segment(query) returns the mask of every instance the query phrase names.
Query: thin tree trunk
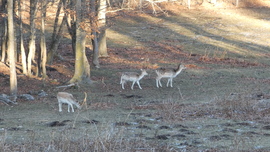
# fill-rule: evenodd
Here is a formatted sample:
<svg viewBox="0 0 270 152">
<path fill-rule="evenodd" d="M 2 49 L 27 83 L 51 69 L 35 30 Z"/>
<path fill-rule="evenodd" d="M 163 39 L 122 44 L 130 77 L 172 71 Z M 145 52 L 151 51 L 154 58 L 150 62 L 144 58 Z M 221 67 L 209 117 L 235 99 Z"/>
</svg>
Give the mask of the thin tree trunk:
<svg viewBox="0 0 270 152">
<path fill-rule="evenodd" d="M 35 50 L 36 49 L 35 46 L 35 36 L 31 36 L 31 38 L 29 42 L 29 50 L 27 60 L 28 61 L 27 66 L 27 74 L 28 76 L 32 76 L 32 59 L 34 58 Z"/>
<path fill-rule="evenodd" d="M 99 50 L 97 34 L 97 30 L 98 26 L 97 23 L 96 6 L 96 1 L 94 0 L 90 0 L 90 7 L 91 5 L 90 12 L 90 16 L 91 32 L 93 37 L 92 37 L 93 53 L 93 57 L 92 62 L 95 67 L 98 68 L 100 67 L 99 62 Z"/>
<path fill-rule="evenodd" d="M 88 82 L 87 78 L 88 80 L 90 77 L 90 65 L 87 58 L 85 50 L 86 46 L 85 48 L 86 40 L 86 34 L 84 31 L 83 35 L 84 34 L 82 37 L 82 42 L 84 57 L 84 76 Z"/>
<path fill-rule="evenodd" d="M 52 37 L 52 43 L 56 38 L 57 31 L 58 27 L 58 24 L 59 18 L 63 3 L 66 3 L 64 1 L 66 0 L 62 0 L 60 1 L 59 1 L 57 10 L 55 19 L 54 23 L 54 27 Z"/>
<path fill-rule="evenodd" d="M 17 95 L 17 77 L 16 73 L 15 56 L 15 39 L 14 30 L 13 13 L 13 0 L 8 0 L 7 6 L 8 18 L 8 48 L 9 54 L 10 72 L 10 94 L 13 98 L 13 101 L 16 101 Z"/>
<path fill-rule="evenodd" d="M 73 1 L 75 0 L 70 0 L 68 6 L 67 4 L 67 9 L 70 10 L 68 14 L 66 16 L 66 23 L 68 31 L 72 39 L 72 49 L 74 56 L 76 52 L 76 30 L 77 32 L 76 27 L 76 21 L 77 23 L 76 19 L 78 19 L 74 16 L 76 16 L 74 12 L 75 12 L 74 8 L 74 4 L 75 5 Z"/>
<path fill-rule="evenodd" d="M 1 48 L 2 52 L 2 55 L 1 62 L 6 62 L 7 47 L 7 23 L 5 17 L 4 20 L 3 18 L 4 22 L 3 24 L 4 26 L 3 31 L 4 29 L 2 37 L 2 44 L 1 46 L 2 50 Z"/>
<path fill-rule="evenodd" d="M 63 0 L 59 2 L 57 11 L 54 24 L 54 28 L 51 40 L 51 44 L 49 49 L 48 52 L 48 57 L 47 62 L 48 64 L 52 64 L 55 56 L 57 52 L 57 49 L 59 45 L 60 41 L 62 38 L 63 27 L 65 22 L 66 22 L 66 13 L 67 15 L 66 11 L 65 14 L 59 27 L 58 26 L 59 17 L 62 6 L 63 4 L 64 6 L 64 8 L 62 9 L 66 10 L 66 0 Z"/>
<path fill-rule="evenodd" d="M 92 60 L 93 65 L 97 68 L 100 68 L 99 59 L 99 51 L 98 47 L 97 32 L 95 31 L 93 31 L 92 34 L 94 37 L 92 38 L 93 52 L 93 62 Z"/>
<path fill-rule="evenodd" d="M 41 55 L 41 65 L 42 73 L 42 77 L 45 78 L 47 77 L 46 73 L 46 69 L 47 55 L 46 41 L 45 34 L 45 26 L 46 12 L 47 2 L 47 1 L 45 0 L 41 1 L 41 3 L 42 8 L 41 11 L 41 39 L 40 43 Z"/>
<path fill-rule="evenodd" d="M 36 34 L 35 36 L 36 32 L 35 25 L 36 18 L 35 20 L 37 9 L 37 4 L 38 0 L 30 0 L 30 38 L 29 45 L 28 60 L 27 58 L 28 63 L 28 67 L 27 71 L 28 69 L 27 75 L 30 76 L 32 75 L 32 70 L 31 65 L 32 67 L 32 61 L 34 62 L 35 53 L 36 49 L 35 44 Z"/>
<path fill-rule="evenodd" d="M 15 0 L 13 0 L 13 17 L 15 18 L 12 20 L 16 21 L 16 17 L 14 17 L 15 16 L 19 15 L 18 14 L 18 8 L 16 7 L 18 7 L 17 3 L 19 3 Z M 15 64 L 18 60 L 18 53 L 17 49 L 18 51 L 17 47 L 18 49 L 17 40 L 17 36 L 14 36 L 14 40 L 16 43 L 16 45 L 14 45 L 14 50 L 17 50 L 13 53 L 16 53 L 14 54 L 15 58 Z M 14 28 L 14 33 L 18 33 L 17 32 L 18 27 L 15 21 Z"/>
<path fill-rule="evenodd" d="M 1 62 L 6 62 L 7 46 L 7 36 L 8 38 L 7 33 L 7 18 L 4 16 L 2 19 L 1 23 L 1 27 L 5 27 L 3 28 L 1 28 L 1 40 L 2 38 L 1 45 L 1 52 L 2 50 L 1 54 L 2 52 L 1 58 Z M 4 15 L 5 14 L 7 13 L 6 6 L 7 0 L 2 0 L 1 13 L 2 11 Z"/>
<path fill-rule="evenodd" d="M 62 21 L 57 34 L 54 42 L 52 46 L 51 45 L 52 55 L 52 61 L 50 62 L 52 65 L 53 59 L 56 55 L 57 55 L 57 57 L 63 60 L 63 58 L 58 54 L 57 54 L 57 50 L 60 42 L 63 36 L 62 36 L 64 25 L 66 22 L 66 15 L 65 15 Z"/>
<path fill-rule="evenodd" d="M 24 39 L 23 34 L 22 30 L 23 32 L 22 16 L 21 0 L 18 0 L 18 4 L 19 20 L 20 24 L 19 27 L 19 35 L 20 43 L 19 41 L 20 47 L 21 58 L 22 66 L 22 70 L 23 74 L 27 74 L 27 67 L 26 60 L 26 56 L 24 44 L 23 38 Z M 22 4 L 25 5 L 23 0 Z"/>
<path fill-rule="evenodd" d="M 97 13 L 98 13 L 98 18 L 99 32 L 97 36 L 98 40 L 98 47 L 99 53 L 99 57 L 107 57 L 109 56 L 107 50 L 106 33 L 106 17 L 107 5 L 106 0 L 99 0 L 99 5 Z"/>
</svg>

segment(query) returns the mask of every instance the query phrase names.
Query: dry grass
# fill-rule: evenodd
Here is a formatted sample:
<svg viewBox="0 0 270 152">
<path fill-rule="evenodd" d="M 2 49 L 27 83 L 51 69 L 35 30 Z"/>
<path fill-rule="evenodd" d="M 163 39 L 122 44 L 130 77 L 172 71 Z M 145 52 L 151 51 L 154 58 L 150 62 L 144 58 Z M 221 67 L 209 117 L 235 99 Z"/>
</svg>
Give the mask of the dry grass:
<svg viewBox="0 0 270 152">
<path fill-rule="evenodd" d="M 270 102 L 267 95 L 263 95 L 260 93 L 257 94 L 252 93 L 248 94 L 243 94 L 231 95 L 230 99 L 226 98 L 217 98 L 212 101 L 205 103 L 197 104 L 199 103 L 193 104 L 184 104 L 178 101 L 174 101 L 174 99 L 163 100 L 163 102 L 157 105 L 151 105 L 158 111 L 157 114 L 160 117 L 166 118 L 165 121 L 170 122 L 177 122 L 187 120 L 194 120 L 200 118 L 207 118 L 205 117 L 213 118 L 228 119 L 232 120 L 247 121 L 269 121 L 270 113 Z"/>
<path fill-rule="evenodd" d="M 69 152 L 82 152 L 87 151 L 98 152 L 102 151 L 103 152 L 120 152 L 118 151 L 124 152 L 147 151 L 177 151 L 169 148 L 170 146 L 163 145 L 159 145 L 154 142 L 146 142 L 145 139 L 138 137 L 134 139 L 128 139 L 124 137 L 125 128 L 119 128 L 121 129 L 113 128 L 109 127 L 108 130 L 103 130 L 101 131 L 97 129 L 98 134 L 100 135 L 95 138 L 88 137 L 88 132 L 86 131 L 84 136 L 75 139 L 73 136 L 74 132 L 71 130 L 67 130 L 61 131 L 60 136 L 55 136 L 52 134 L 49 142 L 43 142 L 37 143 L 34 138 L 27 142 L 21 144 L 17 143 L 13 144 L 5 142 L 5 135 L 1 135 L 0 146 L 0 152 L 11 152 L 18 151 L 22 152 L 33 151 L 56 152 L 62 151 Z"/>
<path fill-rule="evenodd" d="M 17 143 L 12 143 L 6 142 L 7 135 L 4 131 L 0 136 L 0 151 L 4 152 L 23 151 L 39 151 L 56 152 L 60 151 L 73 152 L 94 151 L 113 152 L 158 151 L 179 151 L 179 146 L 174 145 L 170 142 L 165 142 L 167 138 L 174 138 L 179 136 L 178 132 L 172 134 L 168 133 L 162 133 L 164 129 L 169 128 L 169 130 L 176 129 L 180 126 L 181 134 L 189 130 L 185 136 L 191 135 L 196 136 L 207 136 L 202 132 L 197 134 L 193 127 L 187 127 L 186 121 L 195 121 L 204 120 L 212 118 L 222 120 L 234 120 L 236 123 L 228 122 L 219 124 L 223 129 L 223 134 L 218 133 L 208 134 L 210 142 L 219 142 L 219 140 L 229 138 L 231 139 L 231 146 L 226 150 L 233 151 L 237 151 L 245 149 L 248 151 L 267 151 L 263 149 L 256 150 L 252 145 L 256 145 L 255 141 L 251 143 L 254 137 L 248 135 L 248 139 L 239 133 L 235 134 L 237 131 L 234 126 L 252 127 L 254 122 L 267 122 L 270 115 L 269 109 L 264 106 L 268 104 L 258 100 L 262 98 L 261 94 L 254 95 L 244 94 L 228 99 L 216 99 L 210 102 L 201 104 L 184 104 L 171 98 L 164 100 L 158 104 L 154 102 L 147 103 L 145 106 L 133 105 L 131 104 L 129 109 L 133 109 L 127 116 L 125 123 L 115 123 L 119 125 L 104 124 L 101 126 L 95 124 L 95 137 L 91 136 L 94 132 L 86 129 L 79 134 L 73 129 L 58 130 L 59 135 L 56 135 L 52 132 L 47 142 L 36 142 L 35 139 L 37 138 L 35 132 L 29 135 L 30 137 L 27 142 Z M 135 131 L 128 120 L 131 114 L 137 114 L 132 111 L 139 110 L 141 111 L 150 109 L 156 111 L 149 117 L 157 118 L 159 122 L 162 119 L 160 127 L 153 130 L 150 124 L 154 122 L 140 119 L 144 124 L 140 124 L 141 128 L 138 135 L 134 137 Z M 206 133 L 210 130 L 214 132 L 214 125 L 203 124 L 207 122 L 202 122 L 196 127 L 203 127 Z M 194 138 L 194 144 L 190 143 L 190 147 L 180 148 L 183 150 L 185 149 L 191 151 L 200 149 Z M 152 130 L 152 137 L 148 139 L 145 137 L 143 128 Z M 221 151 L 227 148 L 206 148 L 207 151 Z M 261 133 L 257 133 L 249 130 L 246 134 L 256 135 Z M 269 129 L 268 125 L 264 125 L 264 129 L 268 130 Z M 174 124 L 168 126 L 164 124 Z M 177 128 L 177 124 L 181 124 Z M 164 139 L 164 142 L 159 141 Z M 260 97 L 255 99 L 254 97 Z M 235 133 L 232 135 L 229 133 Z M 222 143 L 225 145 L 228 143 Z M 181 143 L 185 145 L 186 143 Z"/>
</svg>

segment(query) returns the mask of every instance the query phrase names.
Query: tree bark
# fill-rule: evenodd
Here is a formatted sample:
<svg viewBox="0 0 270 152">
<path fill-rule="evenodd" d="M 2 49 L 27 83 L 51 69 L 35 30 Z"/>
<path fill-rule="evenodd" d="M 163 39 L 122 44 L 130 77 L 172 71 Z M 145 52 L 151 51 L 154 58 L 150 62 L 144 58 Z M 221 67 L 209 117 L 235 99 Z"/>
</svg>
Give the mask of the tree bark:
<svg viewBox="0 0 270 152">
<path fill-rule="evenodd" d="M 98 27 L 97 23 L 96 6 L 96 0 L 90 0 L 90 19 L 89 17 L 90 21 L 91 31 L 92 36 L 91 38 L 93 49 L 93 55 L 92 62 L 95 67 L 98 68 L 100 67 L 99 62 L 99 51 L 98 40 L 97 35 L 98 37 L 97 31 Z"/>
<path fill-rule="evenodd" d="M 15 64 L 18 60 L 18 53 L 17 49 L 18 51 L 17 47 L 18 49 L 17 40 L 17 35 L 16 37 L 17 33 L 16 35 L 18 27 L 16 23 L 16 17 L 14 17 L 15 16 L 19 15 L 18 14 L 17 1 L 15 0 L 13 0 L 13 17 L 15 18 L 13 19 L 15 23 L 14 26 L 14 34 L 15 32 L 14 39 L 14 43 L 15 41 L 16 45 L 14 45 L 14 50 L 17 50 L 13 53 L 16 53 L 14 54 L 15 58 Z"/>
<path fill-rule="evenodd" d="M 81 8 L 82 8 L 81 0 L 76 0 L 76 23 L 75 21 L 76 29 L 76 38 L 75 49 L 76 47 L 75 54 L 75 70 L 73 78 L 68 82 L 71 83 L 77 83 L 75 82 L 81 83 L 90 82 L 90 67 L 86 57 L 85 50 L 85 40 L 86 35 L 85 31 L 81 28 L 82 18 L 82 12 Z"/>
<path fill-rule="evenodd" d="M 99 50 L 98 46 L 99 48 L 98 43 L 99 45 L 97 37 L 97 33 L 96 31 L 92 31 L 93 39 L 92 37 L 93 52 L 93 56 L 92 61 L 93 65 L 97 68 L 100 68 L 99 59 Z"/>
<path fill-rule="evenodd" d="M 90 66 L 89 62 L 87 58 L 85 49 L 86 47 L 85 48 L 86 40 L 86 33 L 84 32 L 83 34 L 85 35 L 81 38 L 83 38 L 82 42 L 84 57 L 84 76 L 88 82 L 90 79 Z"/>
<path fill-rule="evenodd" d="M 6 62 L 7 46 L 7 26 L 8 28 L 7 23 L 7 18 L 4 16 L 1 21 L 1 27 L 5 27 L 4 28 L 0 28 L 1 30 L 1 52 L 2 50 L 1 55 L 2 53 L 1 58 L 1 62 Z M 1 12 L 5 13 L 3 14 L 7 13 L 6 6 L 7 0 L 2 0 Z"/>
<path fill-rule="evenodd" d="M 15 55 L 15 39 L 14 30 L 13 13 L 13 0 L 8 0 L 7 6 L 8 20 L 8 50 L 9 54 L 10 72 L 10 94 L 13 99 L 13 101 L 16 101 L 17 95 L 17 77 L 16 72 Z"/>
<path fill-rule="evenodd" d="M 32 61 L 34 61 L 35 54 L 36 48 L 35 46 L 36 32 L 35 26 L 37 7 L 38 0 L 30 0 L 30 34 L 29 49 L 27 61 L 28 61 L 27 74 L 28 76 L 32 76 L 32 69 L 31 71 L 32 67 Z"/>
<path fill-rule="evenodd" d="M 235 5 L 237 8 L 239 4 L 239 0 L 236 0 Z"/>
<path fill-rule="evenodd" d="M 47 2 L 46 0 L 42 0 L 41 3 L 42 8 L 41 9 L 41 38 L 40 42 L 41 58 L 41 64 L 42 78 L 46 78 L 47 77 L 46 70 L 47 54 L 46 42 L 45 33 L 45 26 L 46 14 Z"/>
<path fill-rule="evenodd" d="M 1 47 L 2 53 L 1 63 L 2 62 L 6 62 L 7 47 L 7 36 L 8 38 L 7 33 L 7 25 L 6 20 L 7 19 L 3 18 L 4 21 L 2 25 L 3 25 L 2 28 L 4 26 L 3 30 L 2 41 Z"/>
<path fill-rule="evenodd" d="M 98 43 L 99 57 L 107 57 L 109 56 L 107 50 L 106 33 L 106 17 L 107 5 L 106 0 L 99 0 L 98 14 L 98 18 L 99 32 L 97 37 L 98 39 Z"/>
<path fill-rule="evenodd" d="M 23 38 L 24 40 L 23 31 L 22 33 L 23 29 L 22 16 L 21 0 L 18 0 L 18 4 L 19 20 L 19 37 L 20 41 L 19 39 L 20 49 L 21 56 L 22 68 L 22 73 L 26 75 L 27 73 L 26 55 L 25 50 L 24 43 Z M 22 4 L 25 5 L 24 2 Z"/>
<path fill-rule="evenodd" d="M 68 31 L 72 39 L 72 49 L 74 56 L 75 54 L 76 46 L 75 48 L 76 42 L 76 20 L 74 6 L 76 2 L 75 3 L 73 2 L 77 0 L 70 0 L 67 6 L 67 9 L 71 11 L 67 12 L 66 17 L 66 23 Z"/>
</svg>

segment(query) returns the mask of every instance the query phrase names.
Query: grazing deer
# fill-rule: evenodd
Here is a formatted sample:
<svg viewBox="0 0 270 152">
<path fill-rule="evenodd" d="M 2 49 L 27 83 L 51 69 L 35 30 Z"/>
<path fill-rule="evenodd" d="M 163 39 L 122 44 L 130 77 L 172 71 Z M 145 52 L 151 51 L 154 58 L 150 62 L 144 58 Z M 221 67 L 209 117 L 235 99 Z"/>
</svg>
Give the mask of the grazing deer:
<svg viewBox="0 0 270 152">
<path fill-rule="evenodd" d="M 122 84 L 122 89 L 126 89 L 124 88 L 124 84 L 127 82 L 125 81 L 133 81 L 131 88 L 133 91 L 133 87 L 135 83 L 136 82 L 140 89 L 142 89 L 139 82 L 145 75 L 147 75 L 149 74 L 145 71 L 147 70 L 141 69 L 142 73 L 140 74 L 139 74 L 135 72 L 123 72 L 121 78 L 120 84 Z"/>
<path fill-rule="evenodd" d="M 65 92 L 58 92 L 57 96 L 59 107 L 59 112 L 62 112 L 62 104 L 65 103 L 63 104 L 68 104 L 68 112 L 70 112 L 70 106 L 72 110 L 72 112 L 74 112 L 73 103 L 77 108 L 81 109 L 81 106 L 77 103 L 75 98 L 74 98 L 72 94 Z"/>
<path fill-rule="evenodd" d="M 178 75 L 179 75 L 182 70 L 187 68 L 183 65 L 179 64 L 178 68 L 177 69 L 167 68 L 162 68 L 156 69 L 157 76 L 156 79 L 156 85 L 158 89 L 160 85 L 161 88 L 162 86 L 161 81 L 160 83 L 161 78 L 168 78 L 167 86 L 167 88 L 170 82 L 170 86 L 173 87 L 172 84 L 173 78 L 174 78 Z"/>
</svg>

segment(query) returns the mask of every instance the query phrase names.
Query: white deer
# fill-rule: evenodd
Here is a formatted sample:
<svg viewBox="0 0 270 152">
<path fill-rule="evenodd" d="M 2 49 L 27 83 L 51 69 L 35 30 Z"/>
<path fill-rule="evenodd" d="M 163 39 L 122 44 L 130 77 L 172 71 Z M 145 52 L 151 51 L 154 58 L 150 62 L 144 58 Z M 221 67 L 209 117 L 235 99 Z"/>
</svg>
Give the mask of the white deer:
<svg viewBox="0 0 270 152">
<path fill-rule="evenodd" d="M 135 72 L 123 72 L 121 77 L 120 84 L 122 84 L 122 89 L 126 89 L 124 88 L 124 84 L 127 82 L 125 81 L 131 81 L 133 82 L 131 88 L 133 91 L 134 84 L 137 83 L 137 85 L 138 85 L 140 89 L 142 89 L 139 82 L 145 75 L 147 75 L 149 74 L 145 71 L 147 70 L 141 69 L 142 73 L 140 74 L 139 74 Z"/>
<path fill-rule="evenodd" d="M 72 110 L 73 113 L 74 111 L 73 105 L 74 105 L 78 108 L 81 109 L 81 106 L 77 103 L 75 98 L 74 98 L 72 94 L 65 92 L 58 92 L 57 96 L 59 107 L 59 112 L 62 112 L 62 104 L 65 103 L 63 104 L 68 104 L 68 112 L 70 112 L 70 106 Z"/>
<path fill-rule="evenodd" d="M 156 69 L 157 76 L 156 79 L 156 85 L 158 89 L 160 85 L 161 88 L 162 86 L 160 79 L 161 81 L 161 78 L 168 78 L 167 86 L 168 88 L 170 82 L 170 86 L 173 87 L 172 84 L 173 78 L 174 78 L 178 75 L 180 74 L 183 69 L 185 69 L 187 68 L 183 65 L 179 64 L 178 68 L 177 69 L 169 68 L 162 68 Z"/>
</svg>

